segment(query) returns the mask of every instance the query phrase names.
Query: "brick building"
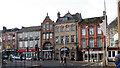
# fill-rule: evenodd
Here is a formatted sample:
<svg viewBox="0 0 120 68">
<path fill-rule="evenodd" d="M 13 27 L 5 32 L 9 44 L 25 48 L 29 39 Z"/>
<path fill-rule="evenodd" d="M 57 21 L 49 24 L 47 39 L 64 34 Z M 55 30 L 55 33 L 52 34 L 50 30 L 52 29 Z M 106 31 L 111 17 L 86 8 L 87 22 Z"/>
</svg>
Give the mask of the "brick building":
<svg viewBox="0 0 120 68">
<path fill-rule="evenodd" d="M 78 23 L 81 18 L 82 20 L 81 15 L 80 13 L 73 14 L 73 15 L 68 12 L 69 13 L 67 13 L 62 17 L 60 17 L 60 13 L 59 11 L 57 15 L 58 17 L 58 18 L 55 24 L 55 49 L 56 59 L 61 59 L 59 58 L 65 55 L 67 59 L 70 59 L 77 60 L 77 54 L 78 56 L 77 52 L 77 48 L 78 36 L 78 31 L 77 33 L 78 29 L 77 31 L 78 27 Z M 65 43 L 64 41 L 65 39 Z"/>
<path fill-rule="evenodd" d="M 6 53 L 4 54 L 10 55 L 11 54 L 15 54 L 16 50 L 18 46 L 17 45 L 17 32 L 19 29 L 18 28 L 8 29 L 5 27 L 3 27 L 2 34 L 2 38 L 1 36 L 2 40 L 2 50 Z"/>
<path fill-rule="evenodd" d="M 41 24 L 41 38 L 42 52 L 42 57 L 45 59 L 49 59 L 50 60 L 54 58 L 54 23 L 50 18 L 48 15 L 48 13 L 44 20 Z"/>
<path fill-rule="evenodd" d="M 105 36 L 104 36 L 100 26 L 99 24 L 102 23 L 103 17 L 96 17 L 92 18 L 83 19 L 79 22 L 78 29 L 78 37 L 79 47 L 79 51 L 81 51 L 80 54 L 81 60 L 84 60 L 85 61 L 89 59 L 100 60 L 104 59 L 103 58 L 103 52 L 104 54 L 103 49 L 103 44 L 104 46 L 106 42 L 105 41 Z"/>
</svg>

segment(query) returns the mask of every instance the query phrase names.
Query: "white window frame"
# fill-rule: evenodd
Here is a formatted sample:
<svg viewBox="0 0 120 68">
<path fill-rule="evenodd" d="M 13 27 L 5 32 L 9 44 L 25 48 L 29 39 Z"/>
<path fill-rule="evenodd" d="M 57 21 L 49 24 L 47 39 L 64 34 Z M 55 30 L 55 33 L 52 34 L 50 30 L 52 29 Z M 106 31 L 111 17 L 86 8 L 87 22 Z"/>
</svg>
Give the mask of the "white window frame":
<svg viewBox="0 0 120 68">
<path fill-rule="evenodd" d="M 85 36 L 86 34 L 86 29 L 83 28 L 82 31 L 82 36 Z"/>
<path fill-rule="evenodd" d="M 50 33 L 50 38 L 52 38 L 52 33 Z"/>
<path fill-rule="evenodd" d="M 33 37 L 33 32 L 30 32 L 29 35 L 29 37 Z"/>
<path fill-rule="evenodd" d="M 22 48 L 23 46 L 23 42 L 21 40 L 19 43 L 19 47 Z"/>
<path fill-rule="evenodd" d="M 24 47 L 28 47 L 28 41 L 24 41 Z"/>
<path fill-rule="evenodd" d="M 45 25 L 43 25 L 43 31 L 45 31 Z"/>
<path fill-rule="evenodd" d="M 27 32 L 25 32 L 24 35 L 25 39 L 27 36 Z"/>
<path fill-rule="evenodd" d="M 45 34 L 43 34 L 43 39 L 45 39 Z"/>
<path fill-rule="evenodd" d="M 20 37 L 18 38 L 22 38 L 22 33 L 17 35 Z"/>
<path fill-rule="evenodd" d="M 101 28 L 99 27 L 97 27 L 97 34 L 102 34 Z"/>
<path fill-rule="evenodd" d="M 49 34 L 46 34 L 46 38 L 49 39 Z"/>
<path fill-rule="evenodd" d="M 50 30 L 52 30 L 52 24 L 50 24 Z"/>
<path fill-rule="evenodd" d="M 38 37 L 39 36 L 39 32 L 35 32 L 35 37 Z"/>
<path fill-rule="evenodd" d="M 30 47 L 33 47 L 33 41 L 28 42 L 30 43 Z"/>
<path fill-rule="evenodd" d="M 93 28 L 89 28 L 89 35 L 94 35 L 94 29 Z"/>
<path fill-rule="evenodd" d="M 89 42 L 90 40 L 89 44 L 90 42 L 90 47 L 94 47 L 94 39 L 90 39 Z"/>
</svg>

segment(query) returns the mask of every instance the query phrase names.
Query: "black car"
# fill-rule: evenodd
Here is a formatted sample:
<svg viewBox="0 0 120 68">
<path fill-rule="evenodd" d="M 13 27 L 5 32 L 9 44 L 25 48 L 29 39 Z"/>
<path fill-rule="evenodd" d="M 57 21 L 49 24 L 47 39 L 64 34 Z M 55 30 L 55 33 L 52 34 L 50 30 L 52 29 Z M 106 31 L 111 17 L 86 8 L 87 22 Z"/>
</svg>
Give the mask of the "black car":
<svg viewBox="0 0 120 68">
<path fill-rule="evenodd" d="M 3 54 L 2 59 L 8 59 L 10 57 L 8 55 L 4 55 Z"/>
</svg>

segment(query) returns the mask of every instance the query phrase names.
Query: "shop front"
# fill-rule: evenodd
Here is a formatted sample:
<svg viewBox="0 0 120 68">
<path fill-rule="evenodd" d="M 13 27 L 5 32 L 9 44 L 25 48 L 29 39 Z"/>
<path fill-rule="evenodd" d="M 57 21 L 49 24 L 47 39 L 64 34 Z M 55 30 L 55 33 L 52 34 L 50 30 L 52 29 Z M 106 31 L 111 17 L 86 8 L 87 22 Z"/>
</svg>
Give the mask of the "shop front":
<svg viewBox="0 0 120 68">
<path fill-rule="evenodd" d="M 45 60 L 52 60 L 54 55 L 53 50 L 53 45 L 50 43 L 45 43 L 43 47 L 43 51 L 42 49 L 43 53 L 43 56 Z"/>
<path fill-rule="evenodd" d="M 25 56 L 30 58 L 31 57 L 35 56 L 35 49 L 29 49 L 28 53 L 26 50 L 27 49 L 21 49 L 17 51 L 17 52 L 20 57 L 21 54 Z"/>
</svg>

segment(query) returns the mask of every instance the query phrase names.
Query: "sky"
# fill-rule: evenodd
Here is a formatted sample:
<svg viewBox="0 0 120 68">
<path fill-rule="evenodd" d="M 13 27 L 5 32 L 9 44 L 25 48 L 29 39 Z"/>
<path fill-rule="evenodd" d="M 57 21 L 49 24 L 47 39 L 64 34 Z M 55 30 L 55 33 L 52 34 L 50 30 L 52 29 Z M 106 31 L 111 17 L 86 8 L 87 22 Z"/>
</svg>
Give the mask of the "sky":
<svg viewBox="0 0 120 68">
<path fill-rule="evenodd" d="M 80 13 L 81 13 L 83 19 L 87 18 L 98 17 L 103 15 L 104 8 L 104 0 L 0 0 L 0 30 L 2 30 L 4 25 L 5 26 L 8 28 L 6 29 L 17 28 L 15 27 L 20 28 L 23 26 L 25 27 L 36 26 L 40 26 L 43 21 L 45 18 L 48 12 L 48 14 L 51 20 L 53 20 L 55 22 L 57 18 L 57 14 L 59 10 L 60 13 L 62 17 L 63 16 L 67 13 L 68 13 L 68 10 L 71 14 Z M 106 11 L 108 18 L 108 24 L 112 21 L 117 17 L 117 0 L 107 0 L 105 1 L 106 3 Z"/>
</svg>

